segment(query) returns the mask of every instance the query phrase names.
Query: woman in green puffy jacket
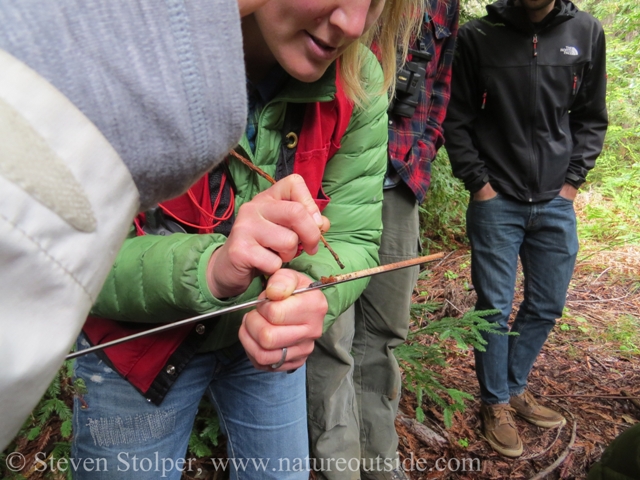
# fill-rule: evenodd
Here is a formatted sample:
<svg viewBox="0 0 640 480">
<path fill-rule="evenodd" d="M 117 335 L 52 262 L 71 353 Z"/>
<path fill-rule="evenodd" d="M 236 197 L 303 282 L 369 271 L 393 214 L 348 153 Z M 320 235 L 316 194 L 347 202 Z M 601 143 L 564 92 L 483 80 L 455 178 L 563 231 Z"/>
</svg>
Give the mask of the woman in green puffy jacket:
<svg viewBox="0 0 640 480">
<path fill-rule="evenodd" d="M 226 315 L 210 321 L 130 342 L 78 358 L 75 373 L 86 385 L 86 392 L 75 399 L 73 451 L 75 478 L 180 478 L 182 471 L 195 473 L 184 457 L 200 399 L 206 394 L 217 409 L 221 427 L 226 436 L 231 478 L 307 479 L 309 467 L 306 415 L 304 363 L 321 332 L 360 295 L 367 281 L 358 281 L 291 297 L 291 291 L 328 275 L 376 266 L 381 223 L 382 181 L 386 167 L 387 135 L 387 90 L 394 76 L 396 35 L 401 30 L 406 44 L 413 27 L 403 23 L 422 2 L 415 0 L 271 0 L 242 21 L 249 104 L 248 128 L 245 135 L 225 164 L 211 172 L 184 195 L 138 217 L 130 238 L 125 242 L 78 341 L 79 350 L 152 324 L 170 322 L 266 295 L 271 300 L 253 310 Z M 392 54 L 382 59 L 385 78 L 376 59 L 363 44 L 374 38 Z M 342 271 L 328 250 L 319 244 L 321 231 L 346 268 Z M 242 157 L 277 180 L 274 185 L 237 158 Z M 197 102 L 191 105 L 194 116 L 199 115 Z M 196 70 L 191 81 L 199 81 Z"/>
</svg>

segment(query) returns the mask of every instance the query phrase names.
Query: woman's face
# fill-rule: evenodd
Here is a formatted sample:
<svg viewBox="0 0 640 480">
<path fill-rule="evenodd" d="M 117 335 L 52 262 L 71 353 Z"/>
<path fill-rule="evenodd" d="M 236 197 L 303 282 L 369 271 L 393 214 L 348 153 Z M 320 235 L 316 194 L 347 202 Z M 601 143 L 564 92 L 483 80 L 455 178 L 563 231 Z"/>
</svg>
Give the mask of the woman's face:
<svg viewBox="0 0 640 480">
<path fill-rule="evenodd" d="M 304 82 L 312 82 L 318 80 L 333 61 L 337 58 L 368 29 L 375 23 L 383 9 L 385 0 L 271 0 L 256 11 L 254 15 L 263 44 L 267 47 L 264 52 L 244 51 L 249 65 L 252 57 L 259 55 L 270 55 L 293 77 Z M 263 56 L 259 63 L 266 61 Z"/>
</svg>

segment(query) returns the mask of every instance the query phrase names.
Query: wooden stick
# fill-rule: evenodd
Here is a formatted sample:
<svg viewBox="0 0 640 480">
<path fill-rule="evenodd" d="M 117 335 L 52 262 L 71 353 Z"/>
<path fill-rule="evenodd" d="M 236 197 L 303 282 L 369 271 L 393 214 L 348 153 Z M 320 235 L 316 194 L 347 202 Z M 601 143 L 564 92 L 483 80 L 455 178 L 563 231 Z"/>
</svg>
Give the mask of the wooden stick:
<svg viewBox="0 0 640 480">
<path fill-rule="evenodd" d="M 621 394 L 625 397 L 629 399 L 636 407 L 640 409 L 640 401 L 638 401 L 638 397 L 633 396 L 628 392 L 625 390 L 621 390 Z"/>
<path fill-rule="evenodd" d="M 634 396 L 622 395 L 620 396 L 604 394 L 543 394 L 536 392 L 532 389 L 529 390 L 539 396 L 547 398 L 557 397 L 562 398 L 567 397 L 584 398 L 588 398 L 605 399 L 603 400 L 612 399 L 640 399 L 640 396 Z"/>
<path fill-rule="evenodd" d="M 550 465 L 529 479 L 530 480 L 539 480 L 543 479 L 555 470 L 559 466 L 564 462 L 571 450 L 575 442 L 576 436 L 576 430 L 577 422 L 575 419 L 573 422 L 571 438 L 567 446 L 559 457 Z"/>
<path fill-rule="evenodd" d="M 357 279 L 408 267 L 418 265 L 440 259 L 444 257 L 444 252 L 434 254 L 410 259 L 402 261 L 370 268 L 350 273 L 326 277 L 321 277 L 320 282 L 315 282 L 311 285 L 338 283 Z"/>
<path fill-rule="evenodd" d="M 395 419 L 407 428 L 424 444 L 432 448 L 441 448 L 447 444 L 447 440 L 437 433 L 425 425 L 410 417 L 401 411 L 399 410 Z"/>
<path fill-rule="evenodd" d="M 526 456 L 522 456 L 518 458 L 519 461 L 526 460 L 531 460 L 542 456 L 548 452 L 555 444 L 559 438 L 561 433 L 563 430 L 563 426 L 560 426 L 556 432 L 555 438 L 546 448 L 539 452 Z"/>
<path fill-rule="evenodd" d="M 320 238 L 323 244 L 329 251 L 341 269 L 345 268 L 344 264 L 340 261 L 340 259 L 338 255 L 330 246 L 322 234 L 321 234 Z"/>
<path fill-rule="evenodd" d="M 568 444 L 559 457 L 550 465 L 546 468 L 542 470 L 528 480 L 542 480 L 551 473 L 565 461 L 572 449 L 576 439 L 577 420 L 571 411 L 554 400 L 549 400 L 552 402 L 558 407 L 566 412 L 573 422 L 571 437 Z M 562 430 L 562 426 L 558 429 L 558 433 Z"/>
<path fill-rule="evenodd" d="M 276 183 L 275 179 L 261 169 L 250 161 L 244 157 L 231 149 L 230 154 L 239 160 L 251 170 L 264 178 L 272 184 Z M 341 269 L 345 268 L 344 264 L 340 261 L 339 257 L 335 251 L 331 248 L 322 234 L 321 234 L 320 238 L 323 244 L 329 251 Z"/>
<path fill-rule="evenodd" d="M 239 160 L 251 170 L 264 178 L 272 184 L 276 183 L 275 179 L 254 164 L 249 160 L 244 157 L 231 149 L 230 154 Z"/>
</svg>

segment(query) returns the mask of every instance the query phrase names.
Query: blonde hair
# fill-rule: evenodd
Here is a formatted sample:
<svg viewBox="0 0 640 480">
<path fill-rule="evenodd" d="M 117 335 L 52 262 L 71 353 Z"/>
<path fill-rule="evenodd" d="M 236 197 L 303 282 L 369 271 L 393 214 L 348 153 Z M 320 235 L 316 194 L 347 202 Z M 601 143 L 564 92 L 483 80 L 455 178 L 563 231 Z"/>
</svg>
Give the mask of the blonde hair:
<svg viewBox="0 0 640 480">
<path fill-rule="evenodd" d="M 340 73 L 346 95 L 358 105 L 362 105 L 368 99 L 368 95 L 364 88 L 361 70 L 367 54 L 366 49 L 361 48 L 361 43 L 369 49 L 374 42 L 379 52 L 379 57 L 384 75 L 384 81 L 381 91 L 393 92 L 395 84 L 397 61 L 397 50 L 400 49 L 402 53 L 402 58 L 406 58 L 410 43 L 419 33 L 425 7 L 425 0 L 386 0 L 382 13 L 375 24 L 356 42 L 349 47 L 340 58 Z"/>
</svg>

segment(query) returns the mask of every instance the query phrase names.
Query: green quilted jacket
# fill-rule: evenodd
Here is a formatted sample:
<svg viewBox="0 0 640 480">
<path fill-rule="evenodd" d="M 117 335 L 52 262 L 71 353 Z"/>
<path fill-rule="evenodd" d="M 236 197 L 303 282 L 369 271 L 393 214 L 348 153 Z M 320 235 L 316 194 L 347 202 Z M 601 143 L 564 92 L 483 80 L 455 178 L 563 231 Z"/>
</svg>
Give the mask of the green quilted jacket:
<svg viewBox="0 0 640 480">
<path fill-rule="evenodd" d="M 356 106 L 338 152 L 328 161 L 323 178 L 323 189 L 331 200 L 322 213 L 331 220 L 331 229 L 324 236 L 347 268 L 340 270 L 329 251 L 321 245 L 317 254 L 312 256 L 303 253 L 289 263 L 288 267 L 301 272 L 316 280 L 323 276 L 354 271 L 377 265 L 381 223 L 382 186 L 387 156 L 387 100 L 385 95 L 377 95 L 382 81 L 382 72 L 375 56 L 369 55 L 362 71 L 372 100 L 362 108 Z M 213 251 L 225 243 L 226 237 L 219 234 L 184 234 L 135 236 L 134 230 L 123 245 L 91 313 L 96 316 L 122 321 L 142 323 L 165 323 L 212 311 L 256 298 L 263 288 L 258 277 L 242 295 L 222 300 L 215 298 L 208 289 L 205 274 L 208 261 Z M 335 72 L 332 67 L 320 80 L 308 85 L 290 78 L 280 93 L 264 107 L 259 116 L 255 154 L 251 153 L 245 136 L 240 143 L 241 153 L 266 172 L 274 176 L 281 143 L 281 131 L 287 102 L 321 102 L 333 99 L 335 92 Z M 325 329 L 357 299 L 368 283 L 366 279 L 327 288 L 323 291 L 330 306 L 324 324 Z M 229 167 L 236 188 L 235 209 L 269 187 L 269 183 L 236 160 L 231 158 Z M 238 341 L 237 334 L 244 311 L 222 316 L 199 351 L 211 351 L 229 346 Z"/>
</svg>

